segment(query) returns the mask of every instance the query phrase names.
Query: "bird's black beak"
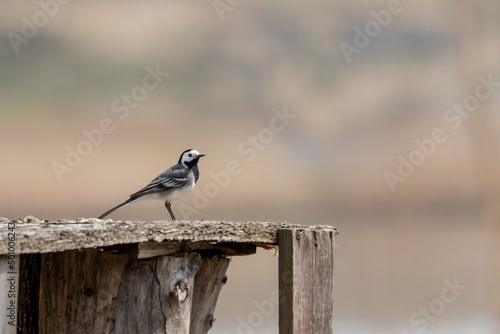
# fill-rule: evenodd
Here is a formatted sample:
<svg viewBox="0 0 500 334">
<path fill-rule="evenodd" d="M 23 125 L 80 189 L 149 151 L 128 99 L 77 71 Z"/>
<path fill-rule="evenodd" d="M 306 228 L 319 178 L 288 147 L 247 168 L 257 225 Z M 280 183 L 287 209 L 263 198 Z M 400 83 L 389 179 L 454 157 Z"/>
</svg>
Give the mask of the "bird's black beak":
<svg viewBox="0 0 500 334">
<path fill-rule="evenodd" d="M 201 154 L 197 155 L 197 158 L 200 158 L 205 156 L 205 154 Z"/>
</svg>

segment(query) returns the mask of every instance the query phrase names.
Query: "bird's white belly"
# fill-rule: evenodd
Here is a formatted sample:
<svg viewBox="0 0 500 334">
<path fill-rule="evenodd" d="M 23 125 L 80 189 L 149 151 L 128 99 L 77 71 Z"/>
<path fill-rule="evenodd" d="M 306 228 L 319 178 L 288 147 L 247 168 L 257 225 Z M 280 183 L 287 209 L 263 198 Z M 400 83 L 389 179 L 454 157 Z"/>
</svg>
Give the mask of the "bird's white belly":
<svg viewBox="0 0 500 334">
<path fill-rule="evenodd" d="M 171 202 L 187 195 L 191 192 L 194 187 L 195 183 L 194 182 L 190 185 L 182 188 L 176 189 L 172 189 L 167 191 L 159 192 L 142 196 L 139 200 L 158 200 Z"/>
</svg>

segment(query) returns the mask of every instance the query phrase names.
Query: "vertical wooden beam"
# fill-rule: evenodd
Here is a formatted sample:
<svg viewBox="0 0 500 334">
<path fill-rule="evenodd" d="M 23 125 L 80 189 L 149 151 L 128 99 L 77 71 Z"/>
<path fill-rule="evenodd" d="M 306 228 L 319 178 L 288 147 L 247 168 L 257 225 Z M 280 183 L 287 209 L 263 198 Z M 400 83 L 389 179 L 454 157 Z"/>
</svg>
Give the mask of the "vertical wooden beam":
<svg viewBox="0 0 500 334">
<path fill-rule="evenodd" d="M 201 257 L 199 253 L 191 253 L 182 253 L 175 256 L 162 256 L 141 260 L 134 260 L 128 264 L 123 273 L 118 294 L 113 303 L 113 314 L 115 318 L 114 327 L 110 333 L 137 334 L 142 333 L 153 333 L 164 334 L 169 333 L 190 334 L 190 317 L 192 305 L 194 277 L 201 264 Z"/>
<path fill-rule="evenodd" d="M 230 259 L 224 256 L 215 255 L 211 257 L 203 257 L 201 267 L 195 277 L 193 295 L 190 334 L 196 334 L 207 333 L 212 326 L 215 319 L 213 315 L 218 297 L 221 290 L 227 279 L 226 274 L 229 265 Z"/>
<path fill-rule="evenodd" d="M 279 290 L 280 294 L 279 317 L 279 334 L 295 334 L 304 333 L 327 334 L 333 333 L 333 306 L 334 296 L 333 291 L 334 283 L 333 279 L 334 267 L 334 230 L 316 231 L 292 228 L 279 230 Z"/>
<path fill-rule="evenodd" d="M 58 333 L 62 334 L 67 333 L 110 333 L 115 326 L 116 319 L 114 305 L 120 285 L 124 279 L 124 270 L 130 262 L 128 255 L 113 254 L 99 251 L 95 249 L 85 249 L 83 250 L 71 250 L 63 252 L 41 254 L 41 258 L 38 319 L 39 323 L 36 332 L 41 334 Z M 141 272 L 136 270 L 137 280 L 143 280 L 145 285 L 151 281 L 151 275 L 140 277 Z M 143 305 L 140 311 L 131 307 L 131 317 L 153 303 L 152 302 Z M 35 310 L 26 310 L 27 313 Z"/>
<path fill-rule="evenodd" d="M 18 324 L 18 334 L 38 334 L 38 321 L 40 278 L 41 264 L 41 254 L 25 254 L 20 255 L 19 284 L 19 301 Z"/>
<path fill-rule="evenodd" d="M 206 334 L 212 325 L 215 306 L 220 291 L 225 282 L 225 274 L 231 259 L 221 256 L 202 256 L 197 252 L 182 253 L 145 259 L 135 259 L 126 254 L 115 254 L 94 249 L 84 249 L 53 253 L 22 255 L 19 272 L 19 300 L 18 333 L 26 334 L 37 333 L 43 334 L 56 333 L 81 333 L 110 334 L 115 333 L 132 334 L 151 333 Z M 10 326 L 9 330 L 15 331 L 16 326 Z M 1 333 L 12 334 L 4 329 Z"/>
</svg>

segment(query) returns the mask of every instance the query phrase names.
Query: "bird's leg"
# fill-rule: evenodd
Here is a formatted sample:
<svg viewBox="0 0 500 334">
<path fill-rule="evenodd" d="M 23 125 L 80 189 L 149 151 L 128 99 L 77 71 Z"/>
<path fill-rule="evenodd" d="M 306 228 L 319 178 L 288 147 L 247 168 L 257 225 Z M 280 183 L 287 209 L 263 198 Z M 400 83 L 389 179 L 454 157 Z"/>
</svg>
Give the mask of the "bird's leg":
<svg viewBox="0 0 500 334">
<path fill-rule="evenodd" d="M 171 203 L 167 201 L 165 203 L 165 207 L 166 207 L 172 219 L 173 220 L 175 221 L 176 219 L 171 209 Z"/>
</svg>

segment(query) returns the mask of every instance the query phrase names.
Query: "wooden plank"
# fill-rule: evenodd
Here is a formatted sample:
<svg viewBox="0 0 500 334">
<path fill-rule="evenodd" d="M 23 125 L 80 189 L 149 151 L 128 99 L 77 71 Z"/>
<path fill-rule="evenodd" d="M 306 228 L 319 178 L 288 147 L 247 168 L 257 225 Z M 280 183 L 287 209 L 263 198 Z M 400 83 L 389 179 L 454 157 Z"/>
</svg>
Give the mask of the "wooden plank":
<svg viewBox="0 0 500 334">
<path fill-rule="evenodd" d="M 215 306 L 220 292 L 227 280 L 226 273 L 230 260 L 229 258 L 220 256 L 203 257 L 202 265 L 195 277 L 193 296 L 193 308 L 191 316 L 191 323 L 190 334 L 206 334 L 212 326 L 215 320 L 213 316 L 215 310 Z"/>
<path fill-rule="evenodd" d="M 39 328 L 36 332 L 41 334 L 56 333 L 110 333 L 116 321 L 113 311 L 113 303 L 117 296 L 120 285 L 124 279 L 123 274 L 125 268 L 129 263 L 128 255 L 116 255 L 91 249 L 81 251 L 75 250 L 55 253 L 41 254 L 41 261 L 39 303 Z M 152 279 L 144 273 L 137 270 L 137 274 L 144 274 L 144 286 Z M 131 291 L 130 294 L 134 295 L 137 293 Z"/>
<path fill-rule="evenodd" d="M 258 222 L 189 221 L 122 221 L 102 220 L 93 218 L 73 220 L 60 220 L 56 221 L 40 220 L 33 217 L 16 220 L 16 252 L 20 254 L 58 252 L 68 250 L 112 246 L 122 244 L 129 244 L 153 242 L 158 243 L 169 241 L 179 242 L 240 243 L 278 245 L 278 230 L 285 228 L 301 228 L 311 230 L 334 229 L 330 226 L 313 226 L 295 225 L 284 223 Z M 2 228 L 12 221 L 6 218 L 0 218 L 0 254 L 7 254 L 8 248 L 7 241 L 7 228 Z"/>
<path fill-rule="evenodd" d="M 190 252 L 194 251 L 202 253 L 204 255 L 215 255 L 236 256 L 251 255 L 256 253 L 256 244 L 229 243 L 197 242 L 187 242 L 164 242 L 160 243 L 152 242 L 142 243 L 131 245 L 127 245 L 127 252 L 136 258 L 140 259 L 164 255 L 171 255 L 182 252 Z"/>
<path fill-rule="evenodd" d="M 25 303 L 25 307 L 32 307 L 24 310 L 19 314 L 30 314 L 30 318 L 22 323 L 21 332 L 46 334 L 55 333 L 120 333 L 127 334 L 155 333 L 206 334 L 213 321 L 213 314 L 218 296 L 225 281 L 225 275 L 230 260 L 222 256 L 203 257 L 198 252 L 182 253 L 172 256 L 161 256 L 145 259 L 134 259 L 126 254 L 115 254 L 92 249 L 79 250 L 25 256 L 27 260 L 23 262 L 20 271 L 39 283 L 39 289 L 21 291 L 20 299 L 39 300 L 39 306 L 35 307 L 34 303 Z"/>
<path fill-rule="evenodd" d="M 19 278 L 19 265 L 20 257 L 12 254 L 8 256 L 6 255 L 0 255 L 0 333 L 4 334 L 17 334 L 17 328 L 18 304 Z"/>
<path fill-rule="evenodd" d="M 20 256 L 21 258 L 19 272 L 19 308 L 18 319 L 19 333 L 26 334 L 38 334 L 38 320 L 39 299 L 40 281 L 41 259 L 41 254 L 25 254 Z"/>
<path fill-rule="evenodd" d="M 280 293 L 279 318 L 279 334 L 297 334 L 302 333 L 329 334 L 333 333 L 333 301 L 334 243 L 335 229 L 321 231 L 292 228 L 279 230 L 279 289 Z"/>
</svg>

